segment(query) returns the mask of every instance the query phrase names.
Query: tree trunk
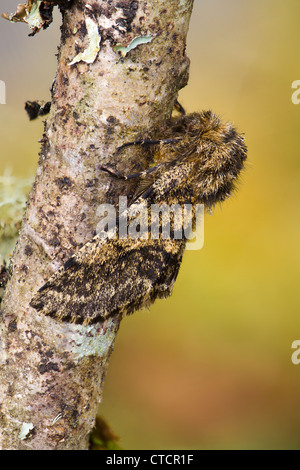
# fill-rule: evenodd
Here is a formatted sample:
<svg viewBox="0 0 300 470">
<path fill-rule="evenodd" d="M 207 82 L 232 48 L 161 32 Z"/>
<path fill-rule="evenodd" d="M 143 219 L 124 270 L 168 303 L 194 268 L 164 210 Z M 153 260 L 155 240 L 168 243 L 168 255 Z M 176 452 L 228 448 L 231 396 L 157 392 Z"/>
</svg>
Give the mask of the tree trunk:
<svg viewBox="0 0 300 470">
<path fill-rule="evenodd" d="M 189 62 L 185 54 L 186 38 L 193 0 L 121 0 L 94 0 L 91 4 L 78 0 L 63 12 L 63 22 L 57 74 L 52 89 L 51 111 L 46 123 L 35 181 L 31 191 L 18 242 L 12 258 L 12 276 L 7 286 L 1 308 L 0 365 L 0 445 L 2 449 L 88 449 L 88 435 L 94 425 L 108 364 L 121 318 L 115 317 L 94 325 L 84 326 L 58 322 L 39 314 L 28 306 L 32 296 L 64 262 L 95 234 L 97 206 L 103 202 L 115 203 L 118 196 L 128 194 L 128 186 L 100 170 L 101 165 L 116 165 L 119 170 L 133 172 L 148 167 L 147 152 L 132 148 L 118 154 L 114 151 L 122 143 L 146 136 L 153 138 L 156 132 L 170 116 L 179 89 L 187 84 Z M 101 37 L 100 52 L 95 48 L 99 42 L 98 31 Z M 132 39 L 145 37 L 141 40 L 131 43 Z"/>
</svg>

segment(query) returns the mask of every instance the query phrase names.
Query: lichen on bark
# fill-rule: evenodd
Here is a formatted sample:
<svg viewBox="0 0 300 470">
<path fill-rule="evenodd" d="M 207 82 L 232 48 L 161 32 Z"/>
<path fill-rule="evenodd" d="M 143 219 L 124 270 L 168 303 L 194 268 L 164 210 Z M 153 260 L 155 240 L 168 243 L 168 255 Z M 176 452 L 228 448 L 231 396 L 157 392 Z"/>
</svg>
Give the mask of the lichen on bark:
<svg viewBox="0 0 300 470">
<path fill-rule="evenodd" d="M 2 449 L 88 449 L 88 435 L 94 425 L 109 359 L 121 319 L 117 316 L 88 327 L 56 322 L 39 314 L 29 306 L 32 295 L 64 261 L 95 234 L 97 206 L 104 202 L 114 203 L 120 194 L 126 194 L 130 189 L 121 181 L 113 180 L 100 169 L 104 164 L 117 165 L 119 170 L 141 170 L 149 164 L 148 153 L 130 149 L 118 154 L 114 150 L 124 142 L 146 136 L 153 138 L 170 116 L 179 90 L 187 84 L 189 61 L 185 53 L 187 32 L 193 0 L 171 0 L 165 3 L 158 0 L 112 0 L 108 2 L 96 0 L 89 3 L 79 0 L 63 11 L 63 20 L 57 72 L 52 89 L 51 111 L 46 123 L 35 180 L 29 196 L 27 208 L 19 238 L 11 263 L 13 273 L 6 289 L 1 310 L 0 365 L 0 445 Z M 88 16 L 97 22 L 102 45 L 92 64 L 80 61 L 70 65 L 77 55 L 87 49 L 89 42 L 86 20 Z M 113 49 L 118 43 L 126 47 L 138 36 L 152 36 L 153 40 L 128 51 L 125 57 Z M 20 440 L 20 431 L 30 422 L 30 431 Z"/>
</svg>

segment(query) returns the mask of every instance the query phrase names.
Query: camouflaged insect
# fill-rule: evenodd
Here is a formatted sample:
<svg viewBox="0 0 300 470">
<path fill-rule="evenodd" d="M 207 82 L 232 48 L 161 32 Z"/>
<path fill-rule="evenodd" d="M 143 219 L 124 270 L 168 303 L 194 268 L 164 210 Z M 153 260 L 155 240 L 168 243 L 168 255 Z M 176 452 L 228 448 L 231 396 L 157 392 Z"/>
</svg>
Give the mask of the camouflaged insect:
<svg viewBox="0 0 300 470">
<path fill-rule="evenodd" d="M 114 314 L 129 314 L 136 310 L 149 305 L 157 298 L 164 298 L 170 295 L 179 270 L 186 243 L 185 239 L 178 240 L 171 237 L 169 239 L 119 238 L 104 239 L 97 235 L 68 260 L 39 290 L 33 298 L 30 305 L 39 311 L 61 321 L 85 324 L 100 321 Z M 116 170 L 102 168 L 115 177 L 126 179 L 137 178 L 136 191 L 132 203 L 143 204 L 149 208 L 153 204 L 204 204 L 208 208 L 228 198 L 236 186 L 238 176 L 243 168 L 246 157 L 246 148 L 243 136 L 238 133 L 231 124 L 221 122 L 217 116 L 210 111 L 186 115 L 172 119 L 163 140 L 153 141 L 138 141 L 125 144 L 122 148 L 131 145 L 158 145 L 157 152 L 162 157 L 157 165 L 141 173 L 122 177 Z M 134 221 L 135 214 L 128 217 L 128 223 Z"/>
</svg>

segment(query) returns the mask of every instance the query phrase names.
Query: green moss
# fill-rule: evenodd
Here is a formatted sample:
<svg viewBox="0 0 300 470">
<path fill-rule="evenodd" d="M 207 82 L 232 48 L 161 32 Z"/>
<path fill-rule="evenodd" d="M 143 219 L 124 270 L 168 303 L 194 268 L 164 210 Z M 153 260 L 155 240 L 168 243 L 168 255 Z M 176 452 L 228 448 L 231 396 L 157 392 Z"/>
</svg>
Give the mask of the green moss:
<svg viewBox="0 0 300 470">
<path fill-rule="evenodd" d="M 77 332 L 73 332 L 74 338 L 74 342 L 75 344 L 72 349 L 73 356 L 78 360 L 82 359 L 84 357 L 92 356 L 96 355 L 100 357 L 106 357 L 106 356 L 114 341 L 116 333 L 114 321 L 109 318 L 106 332 L 103 334 L 98 334 L 97 327 L 93 326 L 89 326 L 77 325 Z"/>
<path fill-rule="evenodd" d="M 9 170 L 6 170 L 2 176 L 0 176 L 0 263 L 2 263 L 5 259 L 7 262 L 16 242 L 25 210 L 26 206 L 27 197 L 32 181 L 31 179 L 23 179 L 12 176 Z"/>
<path fill-rule="evenodd" d="M 123 450 L 119 445 L 119 438 L 114 432 L 111 428 L 109 424 L 104 420 L 104 418 L 98 415 L 96 419 L 95 427 L 90 435 L 90 450 Z"/>
</svg>

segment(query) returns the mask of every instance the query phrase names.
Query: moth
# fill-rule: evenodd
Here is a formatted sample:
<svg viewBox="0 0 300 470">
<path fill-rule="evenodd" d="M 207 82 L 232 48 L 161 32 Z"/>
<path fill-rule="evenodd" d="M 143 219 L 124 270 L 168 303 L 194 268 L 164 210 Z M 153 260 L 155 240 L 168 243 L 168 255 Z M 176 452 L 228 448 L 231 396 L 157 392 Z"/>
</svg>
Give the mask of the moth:
<svg viewBox="0 0 300 470">
<path fill-rule="evenodd" d="M 36 293 L 30 303 L 35 309 L 60 321 L 87 324 L 100 321 L 116 314 L 126 315 L 151 304 L 158 298 L 170 297 L 181 264 L 186 242 L 185 238 L 153 239 L 133 238 L 103 238 L 98 234 L 69 259 Z M 162 140 L 142 140 L 125 143 L 119 150 L 131 145 L 154 146 L 157 164 L 140 173 L 125 176 L 110 167 L 102 170 L 114 177 L 126 180 L 134 178 L 136 182 L 136 189 L 131 204 L 143 205 L 149 208 L 153 204 L 194 204 L 204 204 L 207 209 L 228 198 L 237 186 L 238 177 L 244 167 L 247 151 L 244 138 L 231 124 L 222 122 L 217 116 L 210 111 L 182 115 L 178 118 L 172 118 Z M 128 219 L 131 223 L 136 215 L 131 215 Z"/>
</svg>

